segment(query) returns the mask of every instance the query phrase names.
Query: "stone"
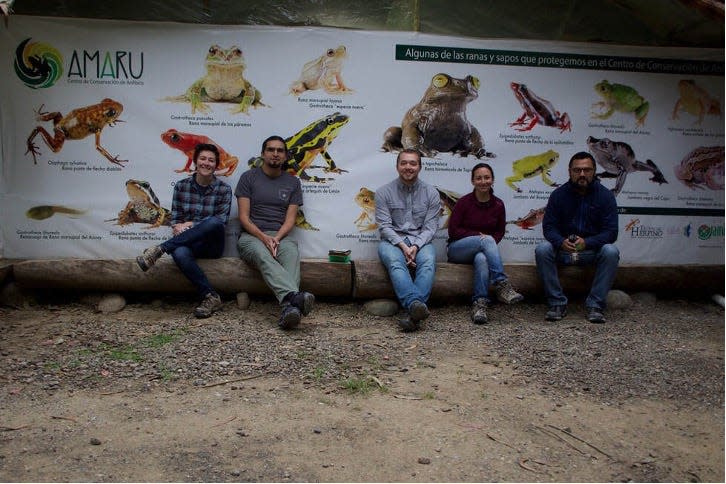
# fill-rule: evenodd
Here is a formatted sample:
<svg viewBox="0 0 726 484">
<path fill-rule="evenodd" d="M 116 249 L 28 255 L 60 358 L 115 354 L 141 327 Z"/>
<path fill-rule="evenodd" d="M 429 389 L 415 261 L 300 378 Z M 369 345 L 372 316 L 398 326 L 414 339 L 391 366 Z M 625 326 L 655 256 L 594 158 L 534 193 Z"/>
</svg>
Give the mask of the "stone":
<svg viewBox="0 0 726 484">
<path fill-rule="evenodd" d="M 248 309 L 250 305 L 251 301 L 250 300 L 249 294 L 245 292 L 239 292 L 236 297 L 237 301 L 237 305 L 239 309 L 244 310 Z"/>
<path fill-rule="evenodd" d="M 121 311 L 125 307 L 126 303 L 125 299 L 122 295 L 115 293 L 111 293 L 103 296 L 100 300 L 97 305 L 97 311 L 103 313 L 113 313 Z"/>
<path fill-rule="evenodd" d="M 623 291 L 619 290 L 610 290 L 607 295 L 606 302 L 607 300 L 607 307 L 610 309 L 626 309 L 632 306 L 633 302 L 631 298 L 628 294 Z"/>
<path fill-rule="evenodd" d="M 363 307 L 367 313 L 377 316 L 387 317 L 395 315 L 399 312 L 399 306 L 396 301 L 388 299 L 375 299 L 365 303 Z"/>
</svg>

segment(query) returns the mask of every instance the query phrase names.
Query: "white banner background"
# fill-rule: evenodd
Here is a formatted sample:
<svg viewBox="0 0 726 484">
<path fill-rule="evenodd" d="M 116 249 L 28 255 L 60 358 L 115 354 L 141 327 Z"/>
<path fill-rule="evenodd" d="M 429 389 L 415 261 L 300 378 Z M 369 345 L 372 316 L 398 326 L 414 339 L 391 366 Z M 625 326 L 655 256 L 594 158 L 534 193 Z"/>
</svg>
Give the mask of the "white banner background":
<svg viewBox="0 0 726 484">
<path fill-rule="evenodd" d="M 462 195 L 470 190 L 469 171 L 479 161 L 491 163 L 496 175 L 495 193 L 505 201 L 508 221 L 520 218 L 544 205 L 552 189 L 537 175 L 516 182 L 521 194 L 506 185 L 514 161 L 554 149 L 560 160 L 550 168 L 550 179 L 560 183 L 567 180 L 567 162 L 573 153 L 586 149 L 588 136 L 629 143 L 639 161 L 652 160 L 668 182 L 664 185 L 651 182 L 652 172 L 630 172 L 616 200 L 627 213 L 621 214 L 619 241 L 623 263 L 653 264 L 724 263 L 724 190 L 688 187 L 677 178 L 674 171 L 688 153 L 699 147 L 724 146 L 724 115 L 708 113 L 699 125 L 698 117 L 682 111 L 677 121 L 670 118 L 679 95 L 678 82 L 690 78 L 724 109 L 723 51 L 640 48 L 558 43 L 478 40 L 404 33 L 269 27 L 213 27 L 177 24 L 78 20 L 16 16 L 0 35 L 0 78 L 4 87 L 0 108 L 1 152 L 0 219 L 2 256 L 9 258 L 127 258 L 171 236 L 169 227 L 150 228 L 148 223 L 117 225 L 115 219 L 128 202 L 126 180 L 147 180 L 164 208 L 170 208 L 173 183 L 189 174 L 174 172 L 185 165 L 186 155 L 162 142 L 161 134 L 170 129 L 207 136 L 240 161 L 235 171 L 223 179 L 234 188 L 249 159 L 259 154 L 262 140 L 272 134 L 289 137 L 309 124 L 338 111 L 350 117 L 327 150 L 337 165 L 348 173 L 327 174 L 321 169 L 307 169 L 309 175 L 334 178 L 326 183 L 303 182 L 305 220 L 318 230 L 295 229 L 303 257 L 327 257 L 328 249 L 352 249 L 352 259 L 376 259 L 377 231 L 363 231 L 355 223 L 364 210 L 355 200 L 362 187 L 372 191 L 395 177 L 395 154 L 381 151 L 385 129 L 400 125 L 406 111 L 420 101 L 435 74 L 444 73 L 459 79 L 471 75 L 480 79 L 479 96 L 467 105 L 466 116 L 482 135 L 486 149 L 497 156 L 488 160 L 443 153 L 424 158 L 421 178 L 444 190 Z M 259 90 L 267 107 L 251 108 L 249 114 L 232 114 L 230 103 L 211 103 L 209 113 L 192 113 L 189 103 L 163 101 L 165 97 L 181 95 L 205 73 L 205 56 L 213 43 L 225 48 L 238 45 L 247 64 L 243 76 Z M 99 143 L 111 154 L 130 161 L 120 169 L 95 150 L 93 133 L 82 139 L 67 139 L 56 154 L 36 135 L 37 165 L 27 150 L 27 139 L 38 125 L 53 135 L 53 122 L 36 120 L 37 108 L 67 116 L 75 109 L 98 104 L 107 97 L 124 105 L 119 124 L 102 128 Z M 542 54 L 688 60 L 702 59 L 719 66 L 717 74 L 638 72 L 604 66 L 603 70 L 509 65 L 492 60 L 492 51 Z M 25 85 L 13 69 L 18 47 L 27 38 L 60 52 L 62 74 L 52 87 L 34 89 Z M 323 90 L 309 90 L 295 97 L 288 91 L 306 63 L 341 45 L 347 48 L 341 76 L 352 92 L 328 94 Z M 521 133 L 509 125 L 524 112 L 509 85 L 522 82 L 572 120 L 571 132 L 540 125 Z M 602 100 L 593 87 L 603 80 L 632 87 L 650 103 L 645 125 L 638 127 L 633 113 L 614 112 L 607 120 L 591 118 L 592 105 Z M 533 246 L 543 237 L 539 223 L 528 230 L 510 223 L 500 249 L 506 262 L 533 262 Z M 457 53 L 469 48 L 486 53 L 489 59 L 469 62 L 397 60 L 396 45 L 443 47 Z M 61 206 L 79 210 L 82 214 L 27 215 L 29 209 L 40 206 Z M 237 212 L 234 205 L 228 228 L 226 255 L 236 255 Z M 136 79 L 115 69 L 116 52 L 125 52 L 122 62 L 128 72 L 143 73 Z M 83 73 L 84 54 L 99 52 L 99 76 L 92 61 Z M 442 229 L 436 239 L 439 258 L 445 260 L 446 231 Z M 723 187 L 723 151 L 720 153 L 720 182 Z M 322 166 L 326 161 L 318 154 L 311 164 Z M 105 66 L 103 60 L 108 52 L 113 63 Z M 613 188 L 614 178 L 602 182 Z M 719 160 L 708 161 L 718 170 Z"/>
</svg>

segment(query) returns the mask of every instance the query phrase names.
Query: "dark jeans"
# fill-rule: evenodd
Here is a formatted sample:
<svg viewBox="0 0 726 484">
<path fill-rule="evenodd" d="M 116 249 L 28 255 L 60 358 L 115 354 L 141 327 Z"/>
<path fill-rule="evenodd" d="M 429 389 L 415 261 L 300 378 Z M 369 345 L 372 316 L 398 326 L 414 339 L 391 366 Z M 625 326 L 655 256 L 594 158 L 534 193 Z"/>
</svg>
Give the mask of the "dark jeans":
<svg viewBox="0 0 726 484">
<path fill-rule="evenodd" d="M 225 225 L 218 217 L 210 216 L 197 223 L 192 227 L 168 240 L 160 245 L 165 252 L 171 255 L 179 268 L 195 287 L 202 299 L 209 293 L 215 293 L 206 276 L 197 263 L 196 258 L 218 258 L 222 256 L 224 250 L 225 232 Z"/>
</svg>

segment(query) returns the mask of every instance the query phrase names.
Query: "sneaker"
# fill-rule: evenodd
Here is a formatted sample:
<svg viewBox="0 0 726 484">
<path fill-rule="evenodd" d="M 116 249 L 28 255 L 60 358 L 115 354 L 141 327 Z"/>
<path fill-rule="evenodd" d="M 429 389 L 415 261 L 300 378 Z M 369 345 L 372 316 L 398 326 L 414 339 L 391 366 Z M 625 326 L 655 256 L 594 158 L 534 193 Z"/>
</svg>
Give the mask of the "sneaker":
<svg viewBox="0 0 726 484">
<path fill-rule="evenodd" d="M 281 315 L 278 323 L 280 328 L 285 330 L 294 328 L 300 323 L 301 319 L 301 314 L 300 310 L 296 307 L 290 304 L 285 304 L 282 309 Z"/>
<path fill-rule="evenodd" d="M 595 307 L 587 307 L 586 310 L 587 316 L 587 320 L 591 323 L 598 324 L 602 324 L 606 322 L 603 314 L 601 310 Z"/>
<path fill-rule="evenodd" d="M 494 291 L 497 298 L 500 302 L 507 304 L 514 304 L 520 302 L 524 299 L 524 296 L 516 291 L 512 286 L 506 278 L 495 285 Z"/>
<path fill-rule="evenodd" d="M 418 300 L 414 300 L 411 304 L 408 309 L 409 319 L 415 324 L 429 317 L 430 313 L 425 303 Z"/>
<path fill-rule="evenodd" d="M 406 315 L 403 319 L 398 319 L 398 324 L 403 332 L 412 332 L 417 330 L 418 326 L 412 319 L 410 315 Z"/>
<path fill-rule="evenodd" d="M 486 312 L 488 301 L 484 298 L 478 298 L 473 304 L 471 310 L 471 317 L 474 324 L 484 324 L 488 323 L 487 313 Z"/>
<path fill-rule="evenodd" d="M 291 301 L 291 304 L 299 309 L 303 316 L 307 316 L 312 310 L 315 302 L 315 296 L 311 293 L 303 291 L 294 294 Z"/>
<path fill-rule="evenodd" d="M 199 306 L 194 310 L 194 315 L 198 318 L 206 318 L 211 316 L 215 312 L 222 308 L 222 303 L 221 299 L 219 295 L 215 293 L 209 293 L 203 300 Z"/>
<path fill-rule="evenodd" d="M 567 305 L 555 305 L 553 306 L 549 306 L 548 310 L 545 316 L 545 320 L 550 321 L 559 321 L 567 315 Z"/>
<path fill-rule="evenodd" d="M 161 247 L 157 245 L 146 249 L 143 251 L 142 255 L 137 257 L 136 261 L 139 266 L 143 271 L 147 271 L 164 253 Z"/>
</svg>

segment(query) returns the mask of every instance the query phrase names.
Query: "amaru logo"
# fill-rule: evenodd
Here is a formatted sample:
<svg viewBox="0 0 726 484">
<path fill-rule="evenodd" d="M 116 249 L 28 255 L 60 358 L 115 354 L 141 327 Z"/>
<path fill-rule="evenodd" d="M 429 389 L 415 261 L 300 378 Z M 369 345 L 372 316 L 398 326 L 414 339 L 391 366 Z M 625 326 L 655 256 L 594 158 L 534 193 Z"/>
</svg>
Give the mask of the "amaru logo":
<svg viewBox="0 0 726 484">
<path fill-rule="evenodd" d="M 144 68 L 144 57 L 143 52 L 137 54 L 127 51 L 102 52 L 98 51 L 89 52 L 84 50 L 80 51 L 74 50 L 72 54 L 68 71 L 68 78 L 88 79 L 87 78 L 122 80 L 123 79 L 132 79 L 137 80 L 142 77 Z"/>
<path fill-rule="evenodd" d="M 718 237 L 724 237 L 724 225 L 719 225 L 711 226 L 703 224 L 698 227 L 698 238 L 701 240 L 707 240 L 711 238 Z"/>
<path fill-rule="evenodd" d="M 27 86 L 34 89 L 43 88 L 52 87 L 61 76 L 63 71 L 63 58 L 58 50 L 47 44 L 36 42 L 30 42 L 32 38 L 27 38 L 17 46 L 14 62 L 14 69 L 19 79 Z"/>
</svg>

